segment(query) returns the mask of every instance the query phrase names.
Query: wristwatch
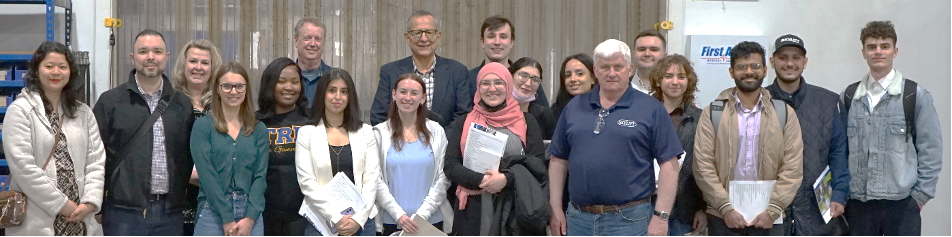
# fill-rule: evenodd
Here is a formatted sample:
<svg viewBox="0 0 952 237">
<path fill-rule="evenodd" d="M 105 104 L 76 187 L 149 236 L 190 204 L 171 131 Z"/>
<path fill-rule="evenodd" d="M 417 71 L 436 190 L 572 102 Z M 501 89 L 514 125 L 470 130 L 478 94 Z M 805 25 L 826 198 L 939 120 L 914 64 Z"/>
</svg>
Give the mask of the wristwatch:
<svg viewBox="0 0 952 237">
<path fill-rule="evenodd" d="M 659 217 L 660 220 L 664 221 L 668 221 L 670 217 L 670 213 L 662 211 L 654 210 L 653 213 L 654 215 Z"/>
</svg>

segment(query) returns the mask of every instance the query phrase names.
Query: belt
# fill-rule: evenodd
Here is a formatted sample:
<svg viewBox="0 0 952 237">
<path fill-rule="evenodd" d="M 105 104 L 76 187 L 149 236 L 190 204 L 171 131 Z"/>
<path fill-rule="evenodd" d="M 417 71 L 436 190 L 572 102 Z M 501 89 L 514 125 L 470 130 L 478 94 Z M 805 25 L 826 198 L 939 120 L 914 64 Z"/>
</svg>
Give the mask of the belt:
<svg viewBox="0 0 952 237">
<path fill-rule="evenodd" d="M 572 202 L 573 207 L 582 211 L 594 214 L 601 214 L 609 212 L 614 212 L 643 203 L 647 202 L 652 198 L 645 198 L 637 200 L 631 201 L 623 204 L 617 205 L 594 205 L 580 206 Z"/>
<path fill-rule="evenodd" d="M 163 200 L 167 198 L 167 194 L 149 194 L 149 200 L 150 202 L 159 201 Z"/>
</svg>

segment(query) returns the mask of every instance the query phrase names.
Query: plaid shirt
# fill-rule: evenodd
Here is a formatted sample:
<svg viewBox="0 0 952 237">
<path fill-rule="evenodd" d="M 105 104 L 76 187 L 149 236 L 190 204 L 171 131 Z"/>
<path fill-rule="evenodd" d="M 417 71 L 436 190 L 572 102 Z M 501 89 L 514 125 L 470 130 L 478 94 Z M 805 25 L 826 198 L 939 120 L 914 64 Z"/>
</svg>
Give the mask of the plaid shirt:
<svg viewBox="0 0 952 237">
<path fill-rule="evenodd" d="M 165 135 L 163 121 L 161 115 L 152 126 L 153 133 L 152 148 L 151 176 L 150 180 L 151 188 L 150 194 L 164 194 L 168 193 L 169 186 L 166 149 L 165 142 Z M 142 88 L 140 83 L 137 84 L 138 89 L 147 103 L 150 111 L 154 112 L 161 98 L 162 92 L 162 87 L 164 82 L 160 80 L 159 89 L 151 94 L 146 94 Z"/>
<path fill-rule="evenodd" d="M 421 77 L 425 84 L 426 93 L 427 101 L 426 105 L 428 110 L 432 110 L 434 87 L 434 71 L 436 62 L 434 59 L 434 62 L 426 73 L 422 73 L 414 61 L 414 72 Z"/>
</svg>

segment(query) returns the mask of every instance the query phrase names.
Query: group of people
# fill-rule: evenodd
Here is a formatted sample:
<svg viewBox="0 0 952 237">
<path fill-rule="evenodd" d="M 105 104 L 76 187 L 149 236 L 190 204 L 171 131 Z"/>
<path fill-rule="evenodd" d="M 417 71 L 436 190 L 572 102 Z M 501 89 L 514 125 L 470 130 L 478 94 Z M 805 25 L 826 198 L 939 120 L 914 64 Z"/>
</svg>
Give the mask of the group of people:
<svg viewBox="0 0 952 237">
<path fill-rule="evenodd" d="M 26 84 L 4 116 L 3 143 L 10 166 L 11 188 L 29 196 L 26 220 L 19 226 L 6 228 L 9 235 L 388 235 L 398 231 L 415 233 L 421 229 L 412 216 L 420 217 L 446 233 L 459 235 L 679 235 L 706 230 L 712 235 L 833 235 L 838 222 L 824 223 L 810 184 L 828 166 L 833 175 L 832 217 L 846 216 L 853 235 L 903 235 L 920 233 L 919 211 L 935 194 L 942 154 L 941 131 L 930 93 L 892 68 L 897 52 L 895 30 L 890 22 L 870 22 L 859 37 L 871 72 L 839 94 L 806 83 L 802 73 L 807 63 L 805 43 L 795 35 L 780 36 L 769 59 L 777 74 L 773 84 L 761 87 L 767 72 L 767 54 L 760 44 L 745 41 L 732 48 L 730 72 L 737 86 L 723 90 L 715 102 L 701 110 L 694 100 L 699 77 L 683 55 L 667 55 L 665 36 L 651 29 L 638 34 L 633 47 L 612 38 L 597 45 L 592 56 L 582 53 L 566 57 L 561 66 L 558 91 L 551 107 L 541 87 L 543 66 L 532 58 L 509 59 L 517 29 L 508 19 L 497 15 L 486 19 L 479 30 L 485 60 L 470 71 L 460 62 L 435 55 L 442 34 L 432 13 L 417 10 L 408 18 L 405 36 L 412 56 L 383 65 L 368 124 L 361 118 L 354 80 L 346 70 L 329 66 L 321 59 L 327 29 L 318 19 L 306 17 L 294 25 L 294 44 L 298 58 L 276 58 L 263 71 L 256 104 L 245 67 L 235 62 L 223 62 L 217 47 L 207 40 L 193 40 L 180 50 L 170 76 L 165 74 L 169 50 L 161 33 L 147 29 L 136 35 L 128 82 L 101 94 L 93 108 L 81 103 L 74 61 L 66 45 L 44 41 L 33 55 Z M 476 124 L 507 135 L 498 170 L 473 171 L 464 164 L 469 132 Z M 776 180 L 768 207 L 749 222 L 733 207 L 728 192 L 730 182 Z M 337 175 L 347 176 L 366 205 L 344 208 L 323 188 Z M 323 233 L 298 212 L 304 206 L 331 222 L 333 233 Z"/>
</svg>

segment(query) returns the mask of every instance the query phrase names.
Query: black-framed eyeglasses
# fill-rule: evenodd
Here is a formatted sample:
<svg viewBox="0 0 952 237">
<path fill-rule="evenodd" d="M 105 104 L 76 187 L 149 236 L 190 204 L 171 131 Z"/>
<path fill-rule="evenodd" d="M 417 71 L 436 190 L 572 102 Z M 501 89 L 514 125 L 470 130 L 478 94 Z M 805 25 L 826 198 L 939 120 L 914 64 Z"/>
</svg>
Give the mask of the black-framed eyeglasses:
<svg viewBox="0 0 952 237">
<path fill-rule="evenodd" d="M 238 93 L 240 93 L 245 92 L 247 88 L 246 84 L 242 83 L 243 84 L 220 84 L 220 90 L 225 93 L 229 92 L 233 90 Z"/>
<path fill-rule="evenodd" d="M 751 64 L 735 64 L 733 67 L 735 70 L 744 71 L 748 69 L 749 68 L 755 70 L 759 70 L 763 68 L 764 66 L 764 64 L 760 63 L 753 63 Z"/>
<path fill-rule="evenodd" d="M 523 71 L 516 73 L 517 78 L 519 78 L 520 82 L 520 84 L 524 83 L 528 80 L 530 80 L 533 86 L 541 84 L 542 80 L 543 79 L 539 76 L 532 76 L 528 73 L 524 71 Z"/>
<path fill-rule="evenodd" d="M 595 125 L 594 134 L 598 135 L 603 127 L 605 126 L 605 117 L 607 117 L 610 113 L 610 111 L 606 109 L 600 109 L 597 120 Z"/>
<path fill-rule="evenodd" d="M 426 33 L 427 38 L 431 38 L 435 36 L 439 31 L 435 29 L 430 29 L 428 30 L 413 30 L 406 32 L 415 40 L 417 40 L 421 38 L 422 34 Z"/>
</svg>

